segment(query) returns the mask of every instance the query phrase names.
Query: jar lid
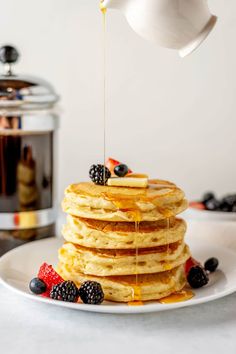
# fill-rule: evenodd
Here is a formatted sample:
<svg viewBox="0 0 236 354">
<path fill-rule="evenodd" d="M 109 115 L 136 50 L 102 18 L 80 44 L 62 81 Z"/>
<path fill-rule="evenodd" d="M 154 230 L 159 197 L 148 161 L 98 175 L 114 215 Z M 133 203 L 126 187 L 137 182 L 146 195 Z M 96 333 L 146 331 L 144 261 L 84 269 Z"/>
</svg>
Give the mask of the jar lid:
<svg viewBox="0 0 236 354">
<path fill-rule="evenodd" d="M 31 76 L 17 75 L 13 73 L 13 64 L 17 62 L 19 55 L 18 51 L 13 47 L 8 45 L 0 48 L 0 60 L 4 65 L 4 71 L 2 75 L 0 75 L 0 109 L 43 109 L 52 107 L 59 99 L 59 97 L 50 83 L 39 78 Z"/>
</svg>

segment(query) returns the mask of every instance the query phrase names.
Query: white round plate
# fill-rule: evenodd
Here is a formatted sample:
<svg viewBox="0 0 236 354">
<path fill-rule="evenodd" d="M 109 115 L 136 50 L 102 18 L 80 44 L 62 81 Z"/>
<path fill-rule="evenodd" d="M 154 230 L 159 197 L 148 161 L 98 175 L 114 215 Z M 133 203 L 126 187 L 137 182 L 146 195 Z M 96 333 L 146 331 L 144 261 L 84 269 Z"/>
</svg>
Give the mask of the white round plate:
<svg viewBox="0 0 236 354">
<path fill-rule="evenodd" d="M 214 300 L 230 294 L 236 291 L 236 223 L 232 222 L 223 223 L 203 222 L 190 222 L 186 240 L 190 246 L 193 256 L 197 259 L 203 262 L 208 258 L 214 256 L 218 258 L 220 262 L 219 270 L 210 276 L 210 281 L 207 286 L 194 292 L 195 296 L 190 300 L 183 302 L 168 304 L 161 304 L 156 301 L 146 303 L 142 306 L 129 306 L 126 304 L 117 304 L 110 302 L 105 302 L 101 305 L 89 305 L 56 301 L 31 294 L 28 288 L 29 281 L 36 276 L 40 265 L 44 262 L 55 265 L 57 264 L 57 251 L 60 245 L 63 241 L 57 238 L 53 238 L 39 241 L 35 241 L 23 246 L 17 248 L 9 252 L 0 258 L 0 279 L 3 284 L 10 289 L 28 298 L 36 301 L 79 310 L 106 313 L 116 313 L 129 314 L 155 312 L 174 309 L 182 307 L 190 306 Z"/>
</svg>

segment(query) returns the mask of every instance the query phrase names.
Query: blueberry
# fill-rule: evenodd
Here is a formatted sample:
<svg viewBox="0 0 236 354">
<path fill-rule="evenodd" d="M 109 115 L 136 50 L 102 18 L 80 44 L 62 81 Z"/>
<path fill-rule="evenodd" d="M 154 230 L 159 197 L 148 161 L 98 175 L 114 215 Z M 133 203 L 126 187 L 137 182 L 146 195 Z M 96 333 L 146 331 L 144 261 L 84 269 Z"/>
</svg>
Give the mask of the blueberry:
<svg viewBox="0 0 236 354">
<path fill-rule="evenodd" d="M 47 287 L 43 280 L 42 280 L 38 278 L 34 278 L 30 281 L 29 286 L 30 289 L 32 293 L 33 291 L 33 293 L 38 295 L 44 293 L 46 291 Z"/>
<path fill-rule="evenodd" d="M 219 262 L 217 258 L 213 257 L 209 259 L 205 262 L 204 266 L 205 270 L 209 271 L 210 272 L 215 272 L 215 271 L 217 268 L 219 264 Z"/>
<path fill-rule="evenodd" d="M 220 203 L 217 199 L 213 198 L 214 199 L 211 199 L 204 203 L 207 210 L 212 211 L 220 210 L 219 209 L 220 205 Z"/>
<path fill-rule="evenodd" d="M 206 285 L 209 281 L 209 280 L 208 276 L 206 272 L 202 267 L 197 265 L 198 266 L 195 266 L 190 269 L 188 274 L 187 277 L 188 282 L 191 287 L 197 289 L 195 288 L 200 288 Z"/>
<path fill-rule="evenodd" d="M 114 171 L 114 173 L 119 177 L 125 177 L 127 174 L 129 170 L 127 165 L 123 164 L 122 164 L 115 166 Z"/>
<path fill-rule="evenodd" d="M 213 199 L 215 199 L 215 197 L 214 193 L 210 192 L 208 192 L 204 194 L 203 197 L 202 201 L 204 204 L 210 200 Z"/>
</svg>

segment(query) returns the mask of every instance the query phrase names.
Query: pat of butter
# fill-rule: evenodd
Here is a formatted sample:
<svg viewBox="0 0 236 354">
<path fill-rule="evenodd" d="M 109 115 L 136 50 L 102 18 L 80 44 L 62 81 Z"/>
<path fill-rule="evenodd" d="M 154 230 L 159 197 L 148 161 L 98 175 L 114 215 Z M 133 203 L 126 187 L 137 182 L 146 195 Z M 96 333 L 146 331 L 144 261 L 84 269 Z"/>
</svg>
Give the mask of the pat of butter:
<svg viewBox="0 0 236 354">
<path fill-rule="evenodd" d="M 118 178 L 120 177 L 115 177 L 113 178 L 109 178 L 107 183 L 109 187 L 110 186 L 122 187 L 139 188 L 147 188 L 148 186 L 148 178 L 129 177 L 124 177 Z"/>
<path fill-rule="evenodd" d="M 130 173 L 126 175 L 126 177 L 130 177 L 141 178 L 149 178 L 149 176 L 145 174 L 137 173 Z"/>
</svg>

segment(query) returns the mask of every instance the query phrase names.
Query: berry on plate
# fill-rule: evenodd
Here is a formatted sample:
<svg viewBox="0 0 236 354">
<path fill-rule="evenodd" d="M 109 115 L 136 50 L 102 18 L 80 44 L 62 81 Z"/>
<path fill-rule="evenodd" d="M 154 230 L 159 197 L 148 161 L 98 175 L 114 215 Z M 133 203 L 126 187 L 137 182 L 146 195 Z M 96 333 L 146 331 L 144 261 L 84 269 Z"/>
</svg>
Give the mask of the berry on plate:
<svg viewBox="0 0 236 354">
<path fill-rule="evenodd" d="M 187 279 L 190 286 L 195 289 L 200 288 L 208 284 L 209 280 L 208 276 L 204 268 L 199 265 L 197 265 L 195 266 L 190 268 L 190 269 L 187 275 Z"/>
<path fill-rule="evenodd" d="M 98 282 L 92 281 L 87 281 L 83 283 L 79 289 L 79 295 L 81 300 L 86 304 L 93 304 L 98 305 L 102 303 L 104 299 L 104 295 L 102 287 Z"/>
<path fill-rule="evenodd" d="M 213 257 L 209 259 L 205 262 L 204 266 L 205 270 L 211 272 L 215 272 L 218 267 L 219 263 L 218 259 L 214 257 Z"/>
<path fill-rule="evenodd" d="M 48 265 L 47 263 L 43 263 L 40 268 L 38 274 L 38 278 L 42 280 L 43 280 L 46 285 L 47 289 L 45 293 L 41 294 L 44 296 L 48 297 L 50 296 L 50 292 L 53 286 L 54 286 L 64 281 L 64 279 L 53 269 L 52 265 Z"/>
<path fill-rule="evenodd" d="M 52 289 L 50 293 L 50 297 L 55 300 L 65 301 L 66 302 L 77 302 L 79 294 L 78 293 L 78 289 L 74 282 L 70 281 L 64 281 L 52 287 Z"/>
<path fill-rule="evenodd" d="M 98 185 L 105 185 L 108 179 L 110 178 L 111 174 L 111 173 L 108 168 L 103 165 L 99 164 L 95 165 L 93 165 L 90 167 L 89 174 L 90 177 L 93 182 Z"/>
<path fill-rule="evenodd" d="M 190 207 L 196 209 L 201 210 L 205 210 L 205 205 L 203 203 L 199 202 L 190 202 L 189 205 Z"/>
<path fill-rule="evenodd" d="M 32 293 L 39 295 L 45 293 L 47 289 L 47 287 L 44 281 L 38 278 L 34 278 L 30 281 L 29 286 L 29 287 Z"/>
<path fill-rule="evenodd" d="M 215 194 L 212 192 L 208 192 L 204 194 L 202 199 L 202 203 L 204 204 L 210 200 L 213 199 L 215 199 Z"/>
<path fill-rule="evenodd" d="M 219 210 L 220 204 L 220 202 L 215 198 L 213 198 L 209 200 L 204 203 L 205 206 L 207 210 L 211 211 L 215 211 Z"/>
</svg>

